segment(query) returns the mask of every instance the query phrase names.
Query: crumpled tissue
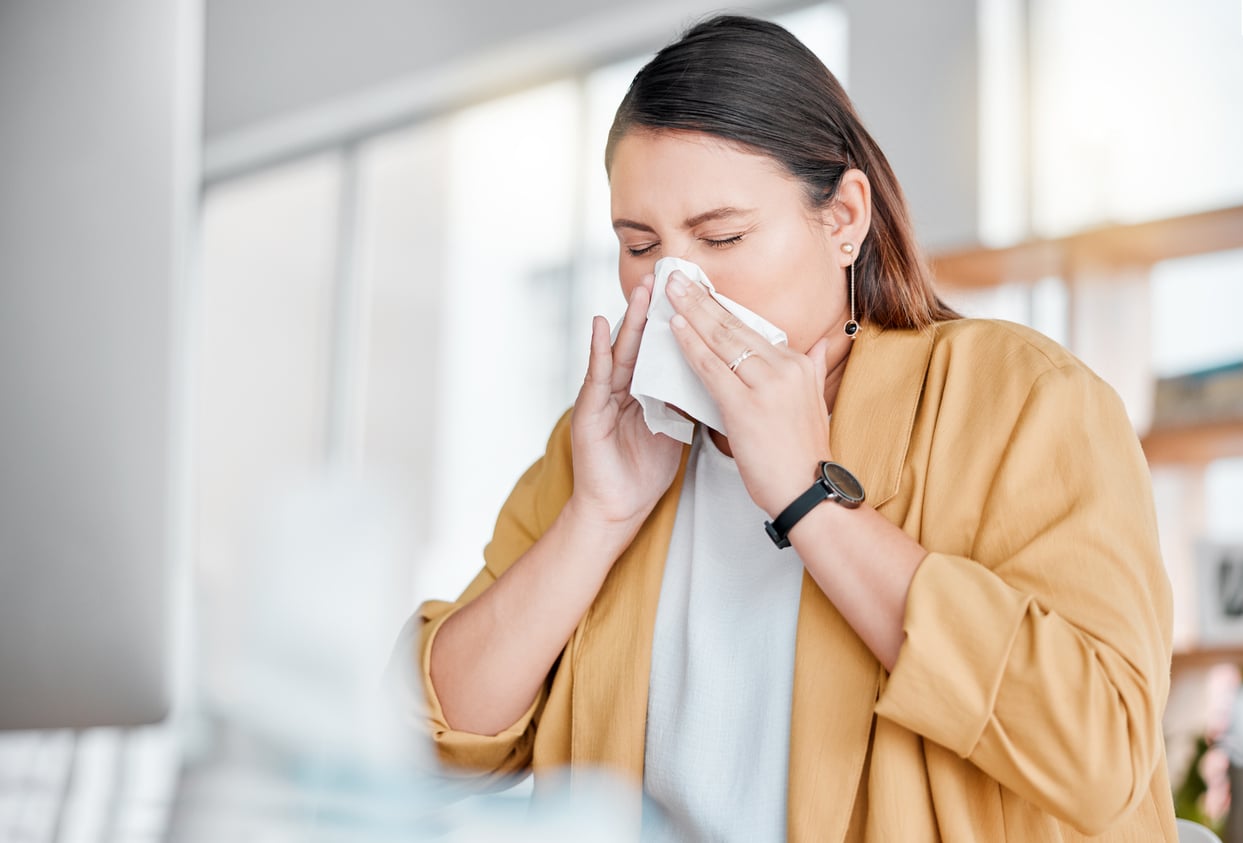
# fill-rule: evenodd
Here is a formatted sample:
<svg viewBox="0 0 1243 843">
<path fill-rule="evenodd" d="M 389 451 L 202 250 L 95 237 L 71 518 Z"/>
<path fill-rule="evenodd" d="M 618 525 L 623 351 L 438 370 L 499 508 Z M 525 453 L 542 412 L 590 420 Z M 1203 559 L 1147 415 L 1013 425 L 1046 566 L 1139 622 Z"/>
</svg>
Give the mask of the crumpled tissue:
<svg viewBox="0 0 1243 843">
<path fill-rule="evenodd" d="M 666 288 L 669 276 L 675 270 L 679 270 L 693 282 L 701 284 L 715 300 L 774 345 L 787 344 L 787 336 L 784 331 L 743 306 L 718 293 L 702 269 L 694 263 L 669 256 L 658 261 L 655 267 L 655 280 L 644 333 L 632 376 L 631 393 L 641 405 L 649 429 L 685 443 L 693 441 L 694 422 L 671 408 L 676 407 L 694 419 L 723 434 L 727 434 L 719 409 L 708 391 L 685 359 L 670 326 L 670 321 L 675 312 L 667 297 Z"/>
</svg>

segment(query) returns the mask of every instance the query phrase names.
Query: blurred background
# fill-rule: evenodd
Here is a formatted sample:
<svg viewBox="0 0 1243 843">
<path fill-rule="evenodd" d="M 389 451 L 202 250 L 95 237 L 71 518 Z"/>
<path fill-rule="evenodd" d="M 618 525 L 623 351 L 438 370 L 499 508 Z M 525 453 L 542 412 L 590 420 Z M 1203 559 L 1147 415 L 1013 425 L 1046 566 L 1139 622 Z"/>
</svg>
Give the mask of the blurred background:
<svg viewBox="0 0 1243 843">
<path fill-rule="evenodd" d="M 368 707 L 398 631 L 421 599 L 454 597 L 476 572 L 498 508 L 578 389 L 593 314 L 621 315 L 602 149 L 612 114 L 637 68 L 689 24 L 716 10 L 743 11 L 786 24 L 840 77 L 900 177 L 946 296 L 963 312 L 1027 323 L 1071 348 L 1122 393 L 1151 463 L 1165 558 L 1175 590 L 1176 655 L 1166 738 L 1181 811 L 1225 828 L 1233 747 L 1243 768 L 1243 741 L 1231 726 L 1243 647 L 1243 14 L 1238 0 L 859 0 L 717 4 L 704 1 L 497 0 L 121 0 L 108 4 L 0 0 L 0 840 L 308 839 L 306 827 L 335 829 L 309 791 L 331 779 L 335 793 L 384 793 L 421 749 Z"/>
</svg>

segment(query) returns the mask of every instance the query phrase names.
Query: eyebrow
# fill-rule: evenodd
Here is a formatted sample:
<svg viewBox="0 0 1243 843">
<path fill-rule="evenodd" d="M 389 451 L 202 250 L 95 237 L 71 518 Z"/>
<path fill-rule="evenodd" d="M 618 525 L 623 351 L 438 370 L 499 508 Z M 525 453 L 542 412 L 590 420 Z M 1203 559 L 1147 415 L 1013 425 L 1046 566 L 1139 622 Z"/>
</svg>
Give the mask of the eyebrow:
<svg viewBox="0 0 1243 843">
<path fill-rule="evenodd" d="M 693 228 L 704 223 L 746 214 L 752 213 L 751 209 L 742 209 L 730 206 L 725 206 L 701 213 L 686 219 L 683 224 L 685 228 Z M 623 218 L 613 220 L 613 229 L 630 229 L 650 233 L 655 233 L 654 229 L 647 224 Z"/>
</svg>

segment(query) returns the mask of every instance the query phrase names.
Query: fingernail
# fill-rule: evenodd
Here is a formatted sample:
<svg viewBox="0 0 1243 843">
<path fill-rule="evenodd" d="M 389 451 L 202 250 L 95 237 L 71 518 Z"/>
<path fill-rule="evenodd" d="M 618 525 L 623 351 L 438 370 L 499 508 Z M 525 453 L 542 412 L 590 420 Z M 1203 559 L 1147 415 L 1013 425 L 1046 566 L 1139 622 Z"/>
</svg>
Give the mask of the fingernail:
<svg viewBox="0 0 1243 843">
<path fill-rule="evenodd" d="M 667 291 L 671 294 L 677 296 L 685 295 L 688 290 L 688 285 L 678 272 L 676 272 L 670 275 L 667 284 Z"/>
</svg>

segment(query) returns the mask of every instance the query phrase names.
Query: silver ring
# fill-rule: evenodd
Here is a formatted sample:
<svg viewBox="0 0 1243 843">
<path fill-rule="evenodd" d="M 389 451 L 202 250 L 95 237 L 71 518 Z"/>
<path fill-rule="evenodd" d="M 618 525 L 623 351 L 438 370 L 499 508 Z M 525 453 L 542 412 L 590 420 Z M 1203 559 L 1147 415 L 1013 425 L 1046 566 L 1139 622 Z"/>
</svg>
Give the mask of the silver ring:
<svg viewBox="0 0 1243 843">
<path fill-rule="evenodd" d="M 749 348 L 746 348 L 733 360 L 727 365 L 731 372 L 735 372 L 741 364 L 744 361 L 755 354 L 755 352 Z"/>
</svg>

